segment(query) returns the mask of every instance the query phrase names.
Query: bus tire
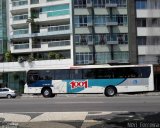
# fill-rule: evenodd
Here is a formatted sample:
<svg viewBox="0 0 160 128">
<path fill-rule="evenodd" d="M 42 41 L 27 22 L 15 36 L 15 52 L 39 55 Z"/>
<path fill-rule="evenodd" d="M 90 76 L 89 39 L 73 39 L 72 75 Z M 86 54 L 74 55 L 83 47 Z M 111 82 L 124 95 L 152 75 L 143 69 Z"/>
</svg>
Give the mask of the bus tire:
<svg viewBox="0 0 160 128">
<path fill-rule="evenodd" d="M 117 89 L 113 86 L 109 86 L 107 87 L 106 87 L 104 92 L 105 96 L 110 97 L 111 97 L 117 94 Z"/>
<path fill-rule="evenodd" d="M 56 95 L 57 94 L 52 94 L 51 97 L 55 97 Z"/>
<path fill-rule="evenodd" d="M 52 90 L 49 88 L 44 88 L 43 87 L 42 92 L 43 97 L 47 98 L 52 96 Z"/>
</svg>

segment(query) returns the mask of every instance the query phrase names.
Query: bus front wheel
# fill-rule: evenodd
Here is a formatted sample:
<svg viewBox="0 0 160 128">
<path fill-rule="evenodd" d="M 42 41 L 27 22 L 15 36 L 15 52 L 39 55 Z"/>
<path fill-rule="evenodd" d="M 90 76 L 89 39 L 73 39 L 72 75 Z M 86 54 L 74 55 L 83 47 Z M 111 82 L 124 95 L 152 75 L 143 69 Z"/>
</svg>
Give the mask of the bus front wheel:
<svg viewBox="0 0 160 128">
<path fill-rule="evenodd" d="M 104 91 L 105 96 L 110 97 L 111 97 L 117 94 L 117 89 L 116 88 L 112 86 L 109 86 L 105 88 L 105 93 Z"/>
<path fill-rule="evenodd" d="M 44 88 L 42 91 L 43 98 L 44 97 L 48 98 L 46 97 L 51 97 L 52 96 L 52 92 L 50 88 Z"/>
</svg>

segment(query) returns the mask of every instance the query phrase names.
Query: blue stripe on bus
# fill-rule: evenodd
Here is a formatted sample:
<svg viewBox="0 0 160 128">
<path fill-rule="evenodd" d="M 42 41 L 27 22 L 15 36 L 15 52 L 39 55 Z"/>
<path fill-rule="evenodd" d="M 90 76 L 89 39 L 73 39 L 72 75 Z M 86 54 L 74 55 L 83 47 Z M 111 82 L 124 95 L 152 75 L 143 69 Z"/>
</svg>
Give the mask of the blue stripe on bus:
<svg viewBox="0 0 160 128">
<path fill-rule="evenodd" d="M 39 80 L 35 82 L 32 82 L 34 83 L 27 85 L 30 87 L 39 87 L 50 86 L 48 87 L 52 86 L 52 80 Z"/>
</svg>

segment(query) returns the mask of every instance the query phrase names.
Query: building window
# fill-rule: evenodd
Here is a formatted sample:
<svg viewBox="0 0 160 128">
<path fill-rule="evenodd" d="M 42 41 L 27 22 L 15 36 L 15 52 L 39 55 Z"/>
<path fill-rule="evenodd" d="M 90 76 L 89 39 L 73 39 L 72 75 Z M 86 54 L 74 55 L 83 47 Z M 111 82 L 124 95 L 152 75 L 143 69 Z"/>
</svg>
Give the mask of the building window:
<svg viewBox="0 0 160 128">
<path fill-rule="evenodd" d="M 92 35 L 75 35 L 75 44 L 78 45 L 88 45 L 90 43 L 88 42 L 93 42 L 93 40 Z"/>
<path fill-rule="evenodd" d="M 100 8 L 105 7 L 105 0 L 93 0 L 94 3 L 94 7 L 96 7 Z"/>
<path fill-rule="evenodd" d="M 118 7 L 126 7 L 127 2 L 125 1 L 127 0 L 93 0 L 94 4 L 94 7 L 101 8 L 105 7 L 105 4 L 117 4 Z"/>
<path fill-rule="evenodd" d="M 148 5 L 148 9 L 160 9 L 160 1 L 158 0 L 149 0 L 147 1 Z"/>
<path fill-rule="evenodd" d="M 86 16 L 83 15 L 79 16 L 75 16 L 74 19 L 75 23 L 75 27 L 79 27 L 88 26 L 88 24 L 92 24 L 92 17 L 90 16 Z"/>
<path fill-rule="evenodd" d="M 48 17 L 59 16 L 64 15 L 68 15 L 70 13 L 69 8 L 69 4 L 62 4 L 64 5 L 59 5 L 51 6 L 43 7 L 40 9 L 40 13 L 46 13 Z"/>
<path fill-rule="evenodd" d="M 136 9 L 147 9 L 147 0 L 136 0 Z"/>
<path fill-rule="evenodd" d="M 137 44 L 140 45 L 146 45 L 146 37 L 145 36 L 143 37 L 144 36 L 140 37 L 141 36 L 137 37 Z"/>
<path fill-rule="evenodd" d="M 86 0 L 74 0 L 74 7 L 77 8 L 86 8 Z"/>
<path fill-rule="evenodd" d="M 95 60 L 96 58 L 96 63 L 99 64 L 104 64 L 110 62 L 111 58 L 111 53 L 109 52 L 98 52 L 100 53 L 96 53 L 96 57 Z"/>
<path fill-rule="evenodd" d="M 127 25 L 128 24 L 127 20 L 127 16 L 125 15 L 118 15 L 116 16 L 117 18 L 118 25 Z"/>
<path fill-rule="evenodd" d="M 117 0 L 117 5 L 120 7 L 126 7 L 127 3 L 126 0 Z"/>
<path fill-rule="evenodd" d="M 146 19 L 144 18 L 141 18 L 137 19 L 137 27 L 146 27 Z"/>
<path fill-rule="evenodd" d="M 129 57 L 129 53 L 126 51 L 115 51 L 114 54 L 114 60 L 115 60 L 121 63 L 128 63 Z"/>
<path fill-rule="evenodd" d="M 106 34 L 99 34 L 95 35 L 95 44 L 99 45 L 103 45 L 107 43 L 107 38 Z"/>
<path fill-rule="evenodd" d="M 106 25 L 106 18 L 107 16 L 102 15 L 102 16 L 95 16 L 94 21 L 95 21 L 95 24 L 96 26 L 103 26 L 103 25 Z M 109 16 L 108 17 L 109 17 Z"/>
<path fill-rule="evenodd" d="M 90 52 L 86 53 L 76 53 L 76 64 L 93 64 L 93 53 L 88 53 Z"/>
</svg>

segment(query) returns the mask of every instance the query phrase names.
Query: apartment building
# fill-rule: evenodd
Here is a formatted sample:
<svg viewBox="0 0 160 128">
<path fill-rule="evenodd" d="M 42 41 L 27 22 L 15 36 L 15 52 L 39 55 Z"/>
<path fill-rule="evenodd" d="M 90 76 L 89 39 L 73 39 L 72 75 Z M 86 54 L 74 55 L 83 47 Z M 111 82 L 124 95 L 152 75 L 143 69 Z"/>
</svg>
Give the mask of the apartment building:
<svg viewBox="0 0 160 128">
<path fill-rule="evenodd" d="M 31 56 L 35 59 L 38 60 L 42 60 L 51 59 L 53 55 L 54 56 L 52 52 L 58 53 L 57 54 L 58 58 L 59 56 L 66 59 L 68 58 L 72 58 L 73 60 L 72 31 L 72 26 L 71 13 L 72 15 L 71 6 L 71 1 L 69 0 L 10 0 L 10 17 L 9 15 L 10 21 L 10 30 L 9 28 L 10 34 L 10 45 L 11 53 L 14 54 L 15 59 L 19 59 L 19 55 L 26 59 Z"/>
<path fill-rule="evenodd" d="M 75 56 L 75 64 L 100 64 L 115 63 L 120 64 L 129 63 L 129 54 L 128 25 L 128 17 L 127 4 L 127 0 L 74 0 L 73 14 L 74 24 L 74 34 Z"/>
<path fill-rule="evenodd" d="M 7 86 L 14 89 L 20 91 L 18 92 L 23 92 L 24 85 L 26 77 L 26 71 L 35 68 L 40 69 L 51 68 L 56 66 L 73 65 L 73 43 L 72 20 L 72 0 L 11 0 L 7 1 L 0 0 L 4 2 L 7 2 L 7 6 L 1 5 L 2 6 L 7 8 L 7 16 L 3 15 L 4 18 L 1 19 L 5 24 L 7 20 L 3 20 L 8 17 L 8 54 L 10 55 L 9 60 L 5 58 L 4 63 L 0 63 L 0 67 L 1 67 L 0 71 L 5 77 L 5 82 L 3 82 L 3 86 Z M 6 25 L 3 25 L 4 28 L 7 28 Z"/>
<path fill-rule="evenodd" d="M 136 8 L 136 19 L 137 25 L 136 23 L 137 29 L 137 35 L 138 53 L 138 62 L 141 64 L 145 64 L 143 63 L 149 64 L 147 63 L 155 64 L 159 64 L 160 62 L 160 0 L 135 0 Z"/>
</svg>

